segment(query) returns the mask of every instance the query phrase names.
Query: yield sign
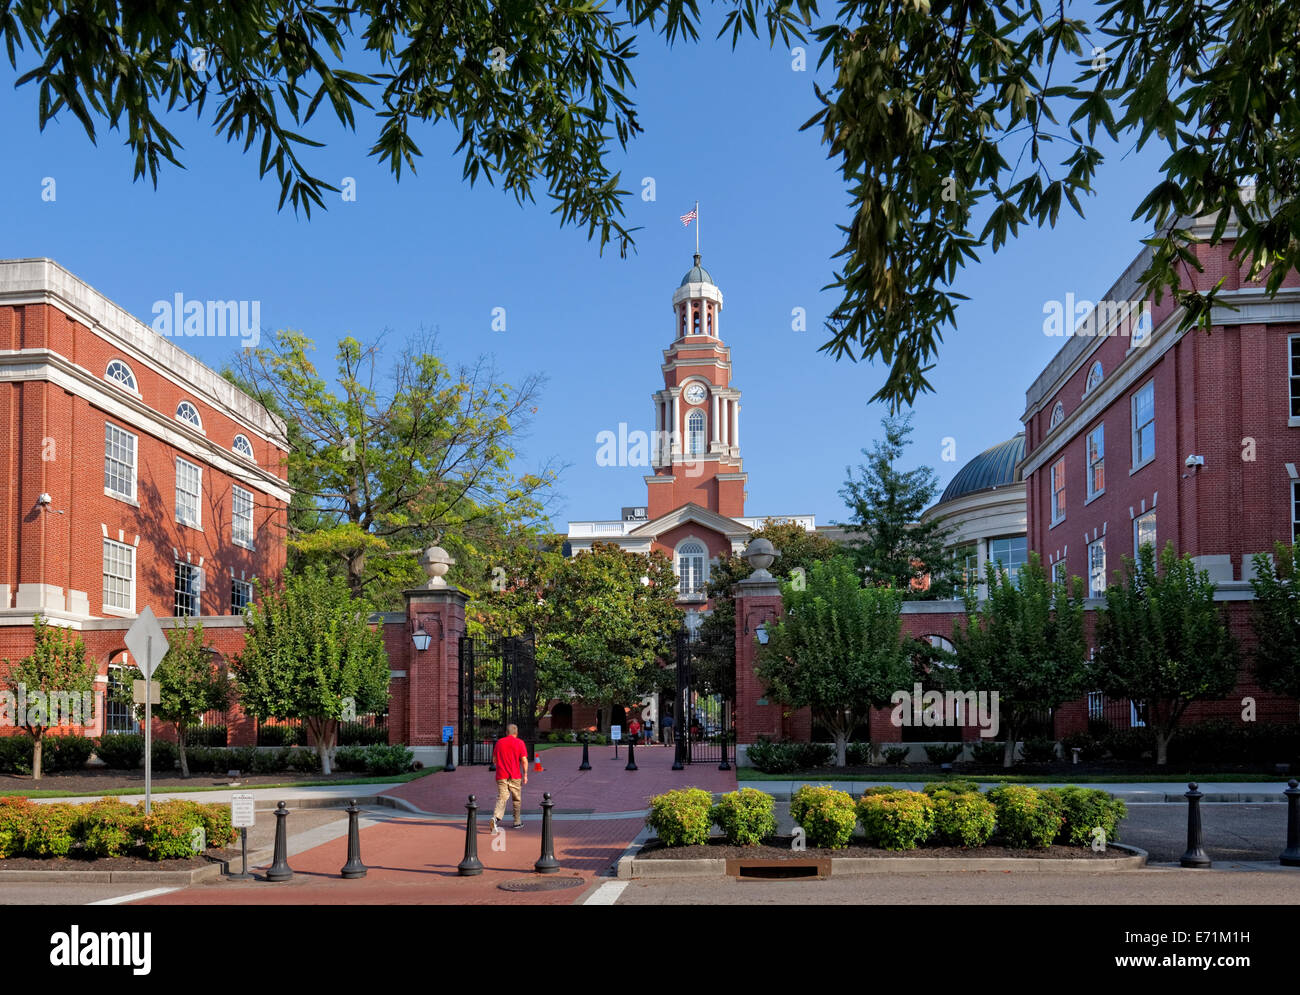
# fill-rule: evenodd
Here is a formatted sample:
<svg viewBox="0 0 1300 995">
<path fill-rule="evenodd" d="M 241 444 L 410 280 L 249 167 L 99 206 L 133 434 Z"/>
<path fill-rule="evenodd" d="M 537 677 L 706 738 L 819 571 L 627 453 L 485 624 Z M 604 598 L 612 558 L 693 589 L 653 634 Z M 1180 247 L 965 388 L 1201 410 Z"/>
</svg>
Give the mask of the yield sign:
<svg viewBox="0 0 1300 995">
<path fill-rule="evenodd" d="M 151 680 L 155 669 L 165 655 L 169 647 L 166 637 L 150 607 L 146 606 L 126 632 L 125 643 L 142 674 L 145 680 Z"/>
</svg>

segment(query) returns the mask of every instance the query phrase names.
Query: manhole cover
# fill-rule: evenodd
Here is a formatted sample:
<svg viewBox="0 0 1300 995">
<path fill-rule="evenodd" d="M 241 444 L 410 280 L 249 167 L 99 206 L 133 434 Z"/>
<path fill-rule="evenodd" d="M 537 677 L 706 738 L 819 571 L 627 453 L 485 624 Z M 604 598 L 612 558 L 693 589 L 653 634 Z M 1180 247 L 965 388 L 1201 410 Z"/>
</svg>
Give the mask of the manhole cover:
<svg viewBox="0 0 1300 995">
<path fill-rule="evenodd" d="M 578 887 L 585 884 L 585 879 L 578 877 L 535 876 L 508 880 L 499 884 L 498 889 L 510 892 L 532 892 L 555 891 Z"/>
</svg>

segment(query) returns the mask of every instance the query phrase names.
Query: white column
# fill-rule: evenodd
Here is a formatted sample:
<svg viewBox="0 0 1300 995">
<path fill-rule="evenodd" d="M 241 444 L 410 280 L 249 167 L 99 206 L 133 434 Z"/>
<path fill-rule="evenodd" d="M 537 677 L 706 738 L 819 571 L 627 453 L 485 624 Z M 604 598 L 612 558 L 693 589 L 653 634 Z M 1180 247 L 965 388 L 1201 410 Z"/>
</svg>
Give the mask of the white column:
<svg viewBox="0 0 1300 995">
<path fill-rule="evenodd" d="M 675 392 L 672 396 L 672 424 L 671 428 L 672 436 L 672 451 L 674 455 L 679 455 L 682 451 L 680 431 L 681 431 L 680 406 L 680 392 Z"/>
<path fill-rule="evenodd" d="M 721 437 L 724 447 L 729 446 L 730 432 L 729 433 L 730 409 L 731 399 L 724 398 L 721 402 Z"/>
<path fill-rule="evenodd" d="M 734 416 L 735 420 L 733 440 L 733 444 L 738 451 L 739 447 L 739 416 L 741 407 L 738 401 L 734 404 Z"/>
<path fill-rule="evenodd" d="M 710 437 L 712 443 L 719 443 L 721 440 L 719 416 L 720 408 L 720 400 L 715 391 L 712 395 L 712 417 Z"/>
</svg>

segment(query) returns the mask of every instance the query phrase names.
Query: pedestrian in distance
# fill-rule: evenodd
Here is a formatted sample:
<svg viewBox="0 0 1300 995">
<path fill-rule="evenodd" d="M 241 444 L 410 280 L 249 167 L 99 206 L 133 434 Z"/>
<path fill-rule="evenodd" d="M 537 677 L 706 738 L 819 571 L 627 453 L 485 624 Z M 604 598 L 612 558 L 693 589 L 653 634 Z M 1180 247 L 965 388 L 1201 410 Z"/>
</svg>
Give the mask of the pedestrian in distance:
<svg viewBox="0 0 1300 995">
<path fill-rule="evenodd" d="M 633 717 L 628 726 L 628 737 L 630 742 L 640 741 L 641 736 L 642 726 L 638 719 Z"/>
<path fill-rule="evenodd" d="M 654 725 L 653 719 L 647 719 L 644 728 L 644 737 L 646 746 L 653 745 L 654 741 L 654 733 L 653 729 Z"/>
<path fill-rule="evenodd" d="M 674 720 L 672 714 L 667 714 L 662 718 L 661 725 L 666 746 L 675 746 L 674 733 Z"/>
<path fill-rule="evenodd" d="M 521 819 L 522 797 L 522 786 L 526 785 L 528 777 L 527 746 L 518 736 L 518 726 L 512 723 L 507 726 L 506 735 L 496 741 L 493 751 L 493 763 L 496 769 L 497 798 L 490 824 L 490 831 L 495 834 L 499 822 L 504 816 L 507 799 L 511 803 L 514 817 L 513 828 L 524 828 Z"/>
</svg>

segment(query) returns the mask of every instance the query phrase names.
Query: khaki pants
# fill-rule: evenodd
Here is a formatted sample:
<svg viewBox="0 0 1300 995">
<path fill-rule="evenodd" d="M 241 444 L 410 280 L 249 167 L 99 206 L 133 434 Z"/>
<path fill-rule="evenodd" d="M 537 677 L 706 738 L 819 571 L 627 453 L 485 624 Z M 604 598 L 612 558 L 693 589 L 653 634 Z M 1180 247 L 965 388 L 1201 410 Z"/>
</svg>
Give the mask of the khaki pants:
<svg viewBox="0 0 1300 995">
<path fill-rule="evenodd" d="M 522 797 L 522 779 L 517 778 L 513 779 L 501 779 L 496 782 L 498 795 L 492 816 L 499 821 L 504 816 L 507 800 L 511 802 L 515 824 L 520 822 Z"/>
</svg>

